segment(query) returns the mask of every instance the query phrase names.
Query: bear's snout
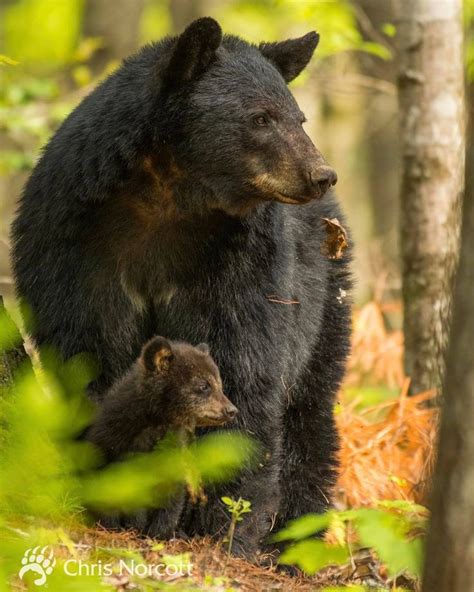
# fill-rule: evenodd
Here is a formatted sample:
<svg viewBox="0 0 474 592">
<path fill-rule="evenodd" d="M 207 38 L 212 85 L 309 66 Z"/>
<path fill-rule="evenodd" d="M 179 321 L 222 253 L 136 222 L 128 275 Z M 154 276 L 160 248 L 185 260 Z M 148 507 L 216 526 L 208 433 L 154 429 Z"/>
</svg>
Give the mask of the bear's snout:
<svg viewBox="0 0 474 592">
<path fill-rule="evenodd" d="M 309 183 L 313 191 L 316 193 L 315 197 L 319 198 L 324 196 L 328 189 L 336 184 L 338 179 L 336 171 L 329 166 L 323 165 L 309 171 L 308 176 Z"/>
<path fill-rule="evenodd" d="M 229 401 L 229 404 L 224 408 L 223 412 L 224 418 L 225 416 L 226 421 L 231 421 L 235 418 L 238 413 L 238 409 L 231 403 Z"/>
</svg>

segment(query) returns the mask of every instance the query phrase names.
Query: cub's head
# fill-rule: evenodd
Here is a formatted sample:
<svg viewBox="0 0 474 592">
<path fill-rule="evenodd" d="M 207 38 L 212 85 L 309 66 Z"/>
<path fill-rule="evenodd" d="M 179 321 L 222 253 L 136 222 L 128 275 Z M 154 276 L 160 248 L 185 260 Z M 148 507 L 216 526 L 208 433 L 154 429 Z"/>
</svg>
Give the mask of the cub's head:
<svg viewBox="0 0 474 592">
<path fill-rule="evenodd" d="M 170 146 L 176 164 L 182 175 L 201 187 L 201 200 L 230 213 L 244 213 L 262 201 L 276 201 L 288 204 L 303 204 L 323 196 L 337 180 L 336 172 L 330 168 L 303 128 L 305 117 L 287 86 L 306 67 L 319 41 L 318 33 L 311 32 L 300 38 L 254 46 L 234 36 L 223 36 L 219 24 L 209 17 L 195 20 L 172 44 L 170 58 L 164 70 L 162 92 L 163 103 L 167 112 L 165 128 L 161 135 L 165 145 Z"/>
<path fill-rule="evenodd" d="M 162 337 L 154 337 L 143 348 L 140 360 L 144 372 L 146 389 L 153 398 L 154 391 L 157 396 L 157 412 L 160 413 L 160 404 L 167 407 L 163 410 L 171 422 L 177 425 L 202 426 L 217 426 L 232 420 L 237 415 L 237 409 L 223 393 L 219 371 L 210 354 L 207 344 L 201 344 L 195 347 L 186 343 L 172 342 Z"/>
</svg>

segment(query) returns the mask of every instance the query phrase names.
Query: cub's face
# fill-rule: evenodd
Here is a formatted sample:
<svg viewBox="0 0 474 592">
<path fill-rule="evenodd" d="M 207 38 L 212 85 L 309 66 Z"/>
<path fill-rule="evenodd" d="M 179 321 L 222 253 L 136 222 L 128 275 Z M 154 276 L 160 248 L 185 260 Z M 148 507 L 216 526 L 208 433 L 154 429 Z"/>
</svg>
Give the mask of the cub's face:
<svg viewBox="0 0 474 592">
<path fill-rule="evenodd" d="M 222 381 L 217 367 L 209 354 L 209 350 L 207 344 L 202 344 L 195 347 L 185 343 L 170 342 L 162 337 L 155 337 L 145 345 L 142 355 L 148 377 L 149 385 L 154 381 L 162 394 L 161 401 L 167 405 L 170 421 L 178 425 L 197 426 L 205 427 L 222 425 L 232 420 L 237 415 L 237 409 L 225 395 L 222 389 Z"/>
<path fill-rule="evenodd" d="M 176 397 L 180 402 L 180 410 L 185 414 L 192 418 L 195 425 L 200 427 L 222 425 L 232 420 L 237 413 L 237 409 L 223 393 L 221 380 L 217 373 L 208 371 L 212 368 L 207 369 L 200 359 L 199 369 L 195 374 L 192 370 L 189 374 L 188 380 L 183 380 Z"/>
</svg>

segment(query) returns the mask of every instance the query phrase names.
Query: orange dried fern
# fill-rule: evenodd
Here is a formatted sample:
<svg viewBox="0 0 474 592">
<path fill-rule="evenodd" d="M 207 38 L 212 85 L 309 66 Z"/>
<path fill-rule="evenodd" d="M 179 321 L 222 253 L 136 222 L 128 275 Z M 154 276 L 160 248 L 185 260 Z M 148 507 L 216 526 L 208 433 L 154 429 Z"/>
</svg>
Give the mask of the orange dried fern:
<svg viewBox="0 0 474 592">
<path fill-rule="evenodd" d="M 405 387 L 398 399 L 363 411 L 356 411 L 354 403 L 342 407 L 336 416 L 341 438 L 340 463 L 341 469 L 338 484 L 339 499 L 347 506 L 358 506 L 373 505 L 377 500 L 392 499 L 404 499 L 426 504 L 426 496 L 433 464 L 438 411 L 423 404 L 435 394 L 431 391 L 412 397 L 407 396 Z M 375 412 L 387 412 L 381 419 L 374 421 L 369 418 Z"/>
<path fill-rule="evenodd" d="M 359 385 L 365 381 L 382 383 L 391 388 L 402 386 L 404 380 L 403 365 L 403 333 L 399 330 L 388 332 L 384 317 L 384 307 L 375 302 L 371 302 L 355 313 L 353 323 L 352 354 L 349 362 L 348 373 L 346 381 L 346 385 Z"/>
<path fill-rule="evenodd" d="M 376 501 L 390 499 L 404 499 L 426 504 L 434 458 L 438 418 L 438 410 L 425 404 L 436 394 L 431 391 L 411 397 L 407 396 L 409 381 L 403 375 L 403 343 L 401 331 L 387 331 L 382 309 L 378 304 L 371 302 L 356 313 L 354 321 L 353 351 L 349 366 L 348 378 L 340 396 L 340 404 L 336 417 L 341 439 L 340 461 L 341 467 L 337 488 L 338 499 L 345 506 L 360 506 L 373 505 Z M 350 399 L 344 393 L 348 386 L 357 393 L 357 386 L 371 384 L 401 388 L 398 398 L 367 408 L 360 409 L 361 398 Z"/>
</svg>

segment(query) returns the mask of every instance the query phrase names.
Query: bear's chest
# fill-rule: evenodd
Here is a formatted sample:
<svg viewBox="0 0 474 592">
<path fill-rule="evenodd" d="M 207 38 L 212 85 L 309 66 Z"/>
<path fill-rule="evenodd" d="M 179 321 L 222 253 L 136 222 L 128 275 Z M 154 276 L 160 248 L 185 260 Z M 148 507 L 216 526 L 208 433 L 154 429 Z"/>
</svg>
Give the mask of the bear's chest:
<svg viewBox="0 0 474 592">
<path fill-rule="evenodd" d="M 209 342 L 220 363 L 259 379 L 270 374 L 289 380 L 307 361 L 319 333 L 326 288 L 327 269 L 324 264 L 312 229 L 285 217 L 256 220 L 251 224 L 216 216 L 214 219 L 183 224 L 167 229 L 161 226 L 143 238 L 143 248 L 138 252 L 133 252 L 122 272 L 122 286 L 133 306 L 150 317 L 150 334 L 163 334 L 171 339 L 188 341 L 192 343 Z"/>
<path fill-rule="evenodd" d="M 241 376 L 252 376 L 254 381 L 271 376 L 281 385 L 281 379 L 291 381 L 307 361 L 319 333 L 322 314 L 322 302 L 324 298 L 324 277 L 314 277 L 309 283 L 296 259 L 290 256 L 270 266 L 267 262 L 250 261 L 243 256 L 235 258 L 234 262 L 215 266 L 202 265 L 186 285 L 173 285 L 169 298 L 164 298 L 165 291 L 158 291 L 153 301 L 153 323 L 155 332 L 164 334 L 172 339 L 181 339 L 193 343 L 208 342 L 225 376 L 227 367 Z"/>
</svg>

